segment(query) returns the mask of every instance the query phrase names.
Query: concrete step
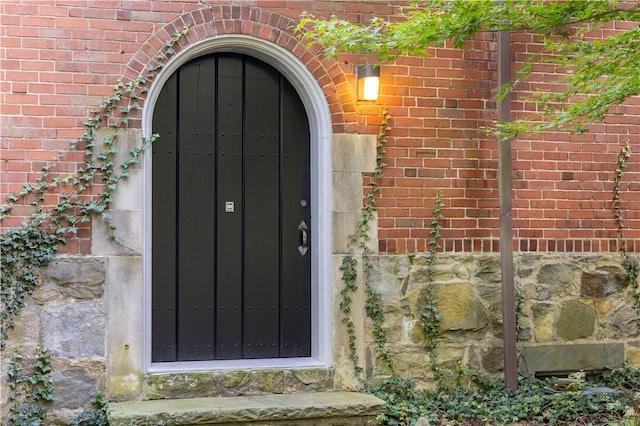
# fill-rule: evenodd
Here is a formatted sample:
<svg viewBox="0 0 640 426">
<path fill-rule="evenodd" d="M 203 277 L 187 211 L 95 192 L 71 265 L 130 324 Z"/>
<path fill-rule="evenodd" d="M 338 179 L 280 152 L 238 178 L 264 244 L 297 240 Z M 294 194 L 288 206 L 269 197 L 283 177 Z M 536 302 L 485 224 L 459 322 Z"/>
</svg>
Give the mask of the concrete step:
<svg viewBox="0 0 640 426">
<path fill-rule="evenodd" d="M 188 426 L 213 425 L 234 425 L 238 426 L 250 424 L 264 426 L 271 425 L 284 426 L 303 425 L 326 426 L 356 426 L 376 424 L 376 416 L 384 411 L 384 402 L 373 395 L 353 392 L 330 392 L 260 395 L 256 396 L 221 397 L 139 401 L 112 403 L 110 407 L 109 420 L 110 426 L 153 425 L 163 424 Z"/>
</svg>

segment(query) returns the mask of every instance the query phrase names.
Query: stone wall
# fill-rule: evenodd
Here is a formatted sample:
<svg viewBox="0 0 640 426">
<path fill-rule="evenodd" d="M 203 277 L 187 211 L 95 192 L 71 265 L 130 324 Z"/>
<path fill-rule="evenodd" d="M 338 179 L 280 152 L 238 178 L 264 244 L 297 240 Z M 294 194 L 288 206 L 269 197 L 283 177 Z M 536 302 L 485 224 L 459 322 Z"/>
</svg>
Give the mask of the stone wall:
<svg viewBox="0 0 640 426">
<path fill-rule="evenodd" d="M 78 408 L 87 405 L 97 390 L 104 389 L 106 365 L 106 332 L 107 314 L 104 302 L 107 263 L 104 258 L 90 257 L 60 257 L 41 270 L 40 285 L 26 303 L 7 344 L 7 350 L 3 354 L 1 386 L 2 418 L 6 418 L 8 407 L 7 362 L 13 348 L 19 343 L 25 358 L 25 369 L 30 366 L 37 344 L 50 351 L 53 373 L 54 401 L 47 405 L 51 419 L 70 417 L 78 413 Z"/>
<path fill-rule="evenodd" d="M 53 418 L 69 417 L 90 400 L 96 389 L 106 390 L 111 399 L 147 399 L 201 396 L 304 392 L 344 388 L 351 362 L 341 357 L 344 351 L 339 311 L 334 313 L 334 366 L 330 369 L 206 372 L 143 375 L 141 369 L 133 371 L 135 386 L 119 386 L 115 381 L 126 381 L 128 376 L 117 369 L 120 344 L 112 344 L 132 320 L 120 314 L 117 307 L 127 303 L 116 290 L 129 288 L 114 270 L 123 271 L 123 257 L 95 256 L 58 257 L 42 271 L 40 285 L 28 302 L 11 335 L 9 350 L 19 342 L 26 356 L 32 355 L 37 344 L 46 347 L 52 354 L 54 397 L 50 413 Z M 518 319 L 520 330 L 519 340 L 520 368 L 539 372 L 619 365 L 625 357 L 632 366 L 640 367 L 640 340 L 637 327 L 638 316 L 633 308 L 628 284 L 619 255 L 517 254 L 515 261 L 517 286 L 524 300 Z M 502 326 L 500 268 L 498 254 L 439 254 L 435 266 L 433 290 L 443 317 L 438 348 L 440 366 L 452 368 L 460 361 L 475 371 L 496 376 L 502 373 Z M 399 372 L 427 386 L 432 378 L 428 355 L 424 349 L 424 335 L 419 323 L 427 280 L 427 256 L 401 255 L 372 255 L 371 284 L 381 293 L 387 320 L 390 346 Z M 366 341 L 360 353 L 364 361 L 374 359 L 370 324 L 363 323 L 362 329 L 358 328 L 358 342 Z M 354 316 L 364 312 L 364 300 L 354 300 Z M 142 342 L 123 338 L 130 352 Z M 7 362 L 3 362 L 1 385 L 6 390 Z M 7 409 L 8 392 L 2 392 L 3 414 Z M 336 273 L 336 291 L 341 282 Z"/>
<path fill-rule="evenodd" d="M 633 366 L 640 367 L 640 356 L 638 332 L 638 315 L 631 306 L 633 302 L 619 255 L 531 254 L 515 254 L 516 286 L 523 299 L 522 309 L 518 315 L 520 366 L 521 370 L 562 370 L 576 368 L 600 368 L 621 363 L 624 356 Z M 503 369 L 502 340 L 502 309 L 499 254 L 439 254 L 435 264 L 433 291 L 442 315 L 438 344 L 439 364 L 452 369 L 458 361 L 467 365 L 474 371 L 496 376 L 501 374 Z M 419 322 L 424 304 L 423 296 L 427 285 L 427 256 L 399 255 L 380 255 L 373 257 L 372 285 L 382 296 L 389 332 L 389 341 L 399 372 L 426 384 L 432 379 L 428 354 L 424 349 L 425 337 Z M 564 363 L 562 368 L 542 367 L 541 358 L 551 357 L 555 348 L 565 345 L 572 362 Z M 367 331 L 368 347 L 374 347 Z M 608 344 L 603 352 L 603 342 Z"/>
</svg>

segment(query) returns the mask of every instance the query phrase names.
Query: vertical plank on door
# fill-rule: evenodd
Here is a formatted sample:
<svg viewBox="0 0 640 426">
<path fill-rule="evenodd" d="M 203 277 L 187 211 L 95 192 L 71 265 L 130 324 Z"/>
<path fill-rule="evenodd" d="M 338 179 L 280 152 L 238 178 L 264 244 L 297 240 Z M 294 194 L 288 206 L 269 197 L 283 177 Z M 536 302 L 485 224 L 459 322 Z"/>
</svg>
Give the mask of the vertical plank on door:
<svg viewBox="0 0 640 426">
<path fill-rule="evenodd" d="M 178 291 L 178 361 L 208 360 L 213 358 L 214 333 L 213 312 L 215 305 L 214 297 L 215 235 L 214 231 L 215 209 L 215 57 L 207 56 L 191 62 L 181 68 L 178 95 L 179 155 L 178 206 Z"/>
<path fill-rule="evenodd" d="M 309 126 L 304 106 L 291 84 L 282 77 L 282 153 L 281 157 L 282 171 L 281 181 L 282 209 L 281 221 L 282 225 L 282 247 L 281 262 L 282 278 L 281 315 L 281 357 L 302 357 L 311 355 L 311 296 L 310 292 L 312 244 L 308 242 L 309 249 L 303 256 L 299 251 L 301 232 L 298 228 L 299 222 L 304 221 L 308 227 L 307 236 L 311 241 L 314 231 L 310 213 L 311 206 L 310 191 Z"/>
<path fill-rule="evenodd" d="M 279 353 L 279 250 L 280 241 L 279 216 L 279 77 L 277 71 L 250 57 L 245 58 L 245 135 L 244 140 L 245 162 L 244 259 L 245 274 L 244 279 L 244 358 L 259 358 L 278 357 Z"/>
<path fill-rule="evenodd" d="M 243 60 L 241 55 L 222 54 L 218 55 L 218 75 L 217 160 L 218 181 L 217 194 L 217 255 L 216 354 L 215 359 L 242 359 L 242 244 L 242 226 L 243 210 L 242 183 L 243 170 L 242 145 Z M 226 202 L 233 203 L 233 212 L 227 212 Z"/>
<path fill-rule="evenodd" d="M 176 217 L 175 200 L 176 194 L 177 96 L 177 74 L 173 74 L 166 82 L 159 96 L 153 116 L 153 131 L 159 134 L 159 138 L 152 147 L 152 241 L 152 362 L 176 361 L 176 252 L 175 248 L 176 228 Z"/>
</svg>

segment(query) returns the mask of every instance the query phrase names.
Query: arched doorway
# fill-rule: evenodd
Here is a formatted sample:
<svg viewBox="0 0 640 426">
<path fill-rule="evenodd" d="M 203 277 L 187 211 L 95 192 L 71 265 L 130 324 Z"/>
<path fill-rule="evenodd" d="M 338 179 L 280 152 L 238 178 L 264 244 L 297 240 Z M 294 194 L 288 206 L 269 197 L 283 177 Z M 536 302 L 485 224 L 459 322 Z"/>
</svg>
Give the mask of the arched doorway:
<svg viewBox="0 0 640 426">
<path fill-rule="evenodd" d="M 176 57 L 172 59 L 151 88 L 143 115 L 143 133 L 148 136 L 152 133 L 153 121 L 162 89 L 179 68 L 191 61 L 213 55 L 230 54 L 229 57 L 243 57 L 252 61 L 262 62 L 291 84 L 287 86 L 299 96 L 300 106 L 306 111 L 309 127 L 309 198 L 306 202 L 310 221 L 297 220 L 295 226 L 295 247 L 298 254 L 304 234 L 298 227 L 304 222 L 308 239 L 313 241 L 313 245 L 303 258 L 310 263 L 310 327 L 309 352 L 281 352 L 277 354 L 232 355 L 218 358 L 207 356 L 199 359 L 212 359 L 208 361 L 187 361 L 193 357 L 179 358 L 174 362 L 152 357 L 152 299 L 153 242 L 158 236 L 152 228 L 153 199 L 152 192 L 152 169 L 156 169 L 155 160 L 147 156 L 145 166 L 146 195 L 145 208 L 145 311 L 145 321 L 144 370 L 148 372 L 175 371 L 209 368 L 232 368 L 330 366 L 332 362 L 332 307 L 331 216 L 331 123 L 329 110 L 323 93 L 313 76 L 291 52 L 263 40 L 241 35 L 227 35 L 201 41 L 185 49 Z M 238 206 L 233 200 L 222 199 L 225 207 L 231 209 Z M 303 196 L 298 198 L 298 208 L 302 207 Z M 234 206 L 226 205 L 227 201 L 233 202 Z"/>
<path fill-rule="evenodd" d="M 309 124 L 304 106 L 288 80 L 273 67 L 251 56 L 232 53 L 215 53 L 194 59 L 183 65 L 166 81 L 157 101 L 153 118 L 153 132 L 160 136 L 152 148 L 152 362 L 197 361 L 237 359 L 310 357 L 311 353 L 311 221 Z"/>
</svg>

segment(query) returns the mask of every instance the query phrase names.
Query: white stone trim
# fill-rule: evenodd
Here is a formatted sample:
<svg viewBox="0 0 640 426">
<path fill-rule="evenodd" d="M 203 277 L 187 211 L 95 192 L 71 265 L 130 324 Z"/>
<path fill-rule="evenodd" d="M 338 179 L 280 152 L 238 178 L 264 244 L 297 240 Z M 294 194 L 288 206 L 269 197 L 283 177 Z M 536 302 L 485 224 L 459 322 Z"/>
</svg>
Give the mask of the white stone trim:
<svg viewBox="0 0 640 426">
<path fill-rule="evenodd" d="M 273 43 L 246 35 L 223 35 L 193 43 L 173 57 L 151 86 L 142 114 L 143 136 L 150 137 L 154 106 L 164 83 L 182 65 L 192 59 L 202 55 L 217 52 L 235 52 L 251 55 L 275 67 L 289 80 L 298 93 L 306 109 L 309 119 L 311 138 L 311 169 L 312 215 L 314 246 L 312 262 L 312 356 L 308 358 L 261 360 L 216 361 L 180 363 L 151 363 L 151 207 L 151 156 L 145 156 L 144 165 L 144 300 L 143 304 L 144 320 L 143 368 L 144 373 L 196 370 L 223 369 L 330 367 L 333 359 L 332 346 L 333 324 L 332 296 L 331 221 L 331 202 L 332 132 L 330 111 L 324 94 L 313 75 L 297 57 L 287 50 Z"/>
</svg>

